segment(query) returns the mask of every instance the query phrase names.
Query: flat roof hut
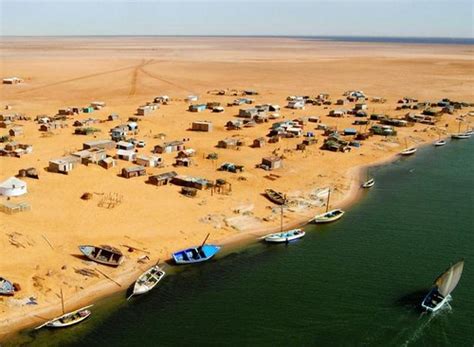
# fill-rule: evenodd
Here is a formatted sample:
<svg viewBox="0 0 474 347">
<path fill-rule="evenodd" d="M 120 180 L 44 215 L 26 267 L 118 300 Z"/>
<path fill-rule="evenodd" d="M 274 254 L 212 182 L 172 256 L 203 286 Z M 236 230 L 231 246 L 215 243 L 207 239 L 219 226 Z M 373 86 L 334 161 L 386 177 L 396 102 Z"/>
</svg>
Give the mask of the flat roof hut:
<svg viewBox="0 0 474 347">
<path fill-rule="evenodd" d="M 273 156 L 269 157 L 266 157 L 262 158 L 261 167 L 265 169 L 266 170 L 271 170 L 278 169 L 282 167 L 282 158 L 281 158 L 277 156 Z"/>
<path fill-rule="evenodd" d="M 127 179 L 135 177 L 144 176 L 146 175 L 146 168 L 142 166 L 138 165 L 136 166 L 134 166 L 122 169 L 122 177 L 127 178 Z"/>
<path fill-rule="evenodd" d="M 172 171 L 168 172 L 156 175 L 150 176 L 147 183 L 159 186 L 166 185 L 170 183 L 173 178 L 177 176 L 177 174 L 175 171 Z"/>
</svg>

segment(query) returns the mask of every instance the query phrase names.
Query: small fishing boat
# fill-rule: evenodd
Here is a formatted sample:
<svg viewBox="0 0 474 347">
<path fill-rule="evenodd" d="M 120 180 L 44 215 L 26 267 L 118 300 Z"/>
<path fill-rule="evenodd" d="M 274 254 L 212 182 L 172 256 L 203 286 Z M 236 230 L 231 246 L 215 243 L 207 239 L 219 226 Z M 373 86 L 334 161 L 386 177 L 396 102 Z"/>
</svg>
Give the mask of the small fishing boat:
<svg viewBox="0 0 474 347">
<path fill-rule="evenodd" d="M 289 231 L 270 234 L 264 237 L 264 241 L 271 243 L 287 243 L 294 240 L 301 238 L 305 236 L 305 232 L 300 229 L 294 229 Z"/>
<path fill-rule="evenodd" d="M 455 133 L 451 135 L 451 138 L 454 139 L 468 139 L 472 136 L 471 135 L 470 133 Z"/>
<path fill-rule="evenodd" d="M 285 195 L 272 189 L 267 189 L 266 188 L 265 193 L 269 200 L 275 203 L 276 204 L 281 205 L 285 204 L 286 200 Z"/>
<path fill-rule="evenodd" d="M 44 327 L 51 328 L 63 328 L 71 326 L 79 323 L 83 321 L 91 315 L 91 311 L 87 309 L 94 305 L 90 305 L 85 307 L 84 307 L 72 312 L 64 314 L 62 316 L 54 318 L 51 320 L 35 328 L 35 331 Z"/>
<path fill-rule="evenodd" d="M 472 129 L 467 130 L 464 134 L 469 135 L 470 136 L 474 134 L 474 130 Z"/>
<path fill-rule="evenodd" d="M 362 184 L 362 188 L 370 188 L 374 186 L 375 182 L 376 181 L 372 178 L 368 180 Z"/>
<path fill-rule="evenodd" d="M 135 295 L 139 295 L 144 294 L 152 290 L 165 275 L 165 273 L 157 264 L 149 269 L 139 276 L 134 285 L 132 294 L 129 298 Z"/>
<path fill-rule="evenodd" d="M 446 145 L 447 142 L 445 140 L 441 139 L 439 140 L 435 142 L 434 141 L 434 146 L 438 147 Z"/>
<path fill-rule="evenodd" d="M 201 246 L 193 247 L 178 251 L 172 254 L 172 256 L 176 264 L 191 264 L 203 262 L 209 260 L 213 257 L 219 252 L 221 247 L 216 245 L 209 244 L 205 244 L 210 234 L 208 234 L 205 239 Z"/>
<path fill-rule="evenodd" d="M 111 246 L 105 245 L 97 246 L 83 245 L 79 247 L 81 253 L 85 255 L 89 259 L 102 264 L 112 266 L 118 266 L 124 261 L 124 257 L 121 251 Z"/>
<path fill-rule="evenodd" d="M 339 219 L 343 216 L 345 212 L 343 210 L 339 209 L 335 209 L 322 214 L 318 215 L 314 217 L 313 221 L 316 223 L 326 223 L 333 222 Z"/>
<path fill-rule="evenodd" d="M 424 299 L 421 305 L 424 309 L 430 312 L 434 312 L 438 310 L 445 304 L 446 304 L 451 297 L 451 293 L 456 287 L 461 277 L 463 271 L 464 263 L 463 259 L 452 266 L 440 275 L 434 282 L 433 286 Z"/>
<path fill-rule="evenodd" d="M 405 156 L 413 155 L 417 150 L 417 148 L 415 147 L 411 147 L 406 149 L 401 152 L 400 151 L 400 155 Z"/>
<path fill-rule="evenodd" d="M 4 295 L 9 296 L 14 295 L 14 291 L 15 291 L 13 284 L 8 280 L 4 278 L 0 277 L 0 295 Z"/>
</svg>

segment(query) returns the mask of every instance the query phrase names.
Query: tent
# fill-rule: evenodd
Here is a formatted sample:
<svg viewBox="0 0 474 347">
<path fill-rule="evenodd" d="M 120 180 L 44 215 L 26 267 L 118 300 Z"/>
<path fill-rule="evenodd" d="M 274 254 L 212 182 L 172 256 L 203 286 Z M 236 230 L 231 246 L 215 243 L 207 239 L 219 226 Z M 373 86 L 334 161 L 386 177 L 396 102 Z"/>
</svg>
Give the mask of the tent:
<svg viewBox="0 0 474 347">
<path fill-rule="evenodd" d="M 27 193 L 27 183 L 15 177 L 11 177 L 6 180 L 2 182 L 0 182 L 0 195 L 11 197 L 20 196 L 26 193 Z"/>
</svg>

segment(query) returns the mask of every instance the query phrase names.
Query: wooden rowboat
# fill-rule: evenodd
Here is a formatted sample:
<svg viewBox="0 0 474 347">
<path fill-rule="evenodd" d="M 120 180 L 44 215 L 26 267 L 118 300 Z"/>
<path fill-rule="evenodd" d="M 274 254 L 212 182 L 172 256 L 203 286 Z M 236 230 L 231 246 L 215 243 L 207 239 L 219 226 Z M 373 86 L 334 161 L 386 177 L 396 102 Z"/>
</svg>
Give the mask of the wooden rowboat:
<svg viewBox="0 0 474 347">
<path fill-rule="evenodd" d="M 406 149 L 401 152 L 400 151 L 400 155 L 405 156 L 413 155 L 417 150 L 417 148 L 415 147 L 411 147 Z"/>
<path fill-rule="evenodd" d="M 268 199 L 276 204 L 281 205 L 285 204 L 286 200 L 285 195 L 272 189 L 267 189 L 266 188 L 265 193 Z"/>
<path fill-rule="evenodd" d="M 63 315 L 59 317 L 54 318 L 51 320 L 35 328 L 35 331 L 44 327 L 53 328 L 63 328 L 71 326 L 79 323 L 83 321 L 91 315 L 91 311 L 87 309 L 94 305 L 90 305 L 85 307 L 84 307 L 72 312 Z"/>
<path fill-rule="evenodd" d="M 372 178 L 368 180 L 362 184 L 362 188 L 370 188 L 374 186 L 375 182 L 376 181 Z"/>
<path fill-rule="evenodd" d="M 289 231 L 270 234 L 264 237 L 264 241 L 271 243 L 287 243 L 294 240 L 301 238 L 305 236 L 305 232 L 300 229 L 294 229 Z"/>
<path fill-rule="evenodd" d="M 339 219 L 343 216 L 345 212 L 340 209 L 334 209 L 323 214 L 315 216 L 313 220 L 316 223 L 326 223 L 333 222 Z"/>
<path fill-rule="evenodd" d="M 112 266 L 116 266 L 120 265 L 123 261 L 124 257 L 121 251 L 111 246 L 105 245 L 97 246 L 83 245 L 79 247 L 81 253 L 85 255 L 89 259 L 102 264 Z"/>
<path fill-rule="evenodd" d="M 157 264 L 149 269 L 139 276 L 134 285 L 132 294 L 129 298 L 135 295 L 139 295 L 144 294 L 152 290 L 165 275 L 165 273 Z"/>
</svg>

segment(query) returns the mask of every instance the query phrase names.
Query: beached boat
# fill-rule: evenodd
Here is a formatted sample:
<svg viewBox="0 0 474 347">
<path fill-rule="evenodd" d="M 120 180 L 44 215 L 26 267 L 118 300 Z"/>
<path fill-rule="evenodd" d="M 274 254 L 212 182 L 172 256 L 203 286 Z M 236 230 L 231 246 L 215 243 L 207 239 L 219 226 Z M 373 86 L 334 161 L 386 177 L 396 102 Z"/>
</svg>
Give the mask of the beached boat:
<svg viewBox="0 0 474 347">
<path fill-rule="evenodd" d="M 123 261 L 124 257 L 121 251 L 116 248 L 107 245 L 95 246 L 85 245 L 81 245 L 83 246 L 79 246 L 80 251 L 88 258 L 96 262 L 107 265 L 112 266 L 116 266 L 120 265 Z"/>
<path fill-rule="evenodd" d="M 471 135 L 470 133 L 455 133 L 451 135 L 451 138 L 454 139 L 468 139 L 472 136 Z"/>
<path fill-rule="evenodd" d="M 376 181 L 372 178 L 368 180 L 362 184 L 362 188 L 370 188 L 374 186 L 375 182 Z"/>
<path fill-rule="evenodd" d="M 72 312 L 64 314 L 62 316 L 54 318 L 51 320 L 35 328 L 35 331 L 44 327 L 51 328 L 63 328 L 71 326 L 79 323 L 83 321 L 91 315 L 91 311 L 87 309 L 94 305 L 90 305 L 85 307 L 84 307 Z"/>
<path fill-rule="evenodd" d="M 210 245 L 205 245 L 198 247 L 193 247 L 176 252 L 172 255 L 174 260 L 176 264 L 191 264 L 198 263 L 206 261 L 210 259 L 219 252 L 220 248 L 219 246 L 208 244 Z"/>
<path fill-rule="evenodd" d="M 266 188 L 265 193 L 269 200 L 275 203 L 276 204 L 281 205 L 285 204 L 286 200 L 286 199 L 285 195 L 272 189 L 267 189 Z"/>
<path fill-rule="evenodd" d="M 434 312 L 438 310 L 445 304 L 446 304 L 451 297 L 451 293 L 456 287 L 461 277 L 463 271 L 464 263 L 463 259 L 452 266 L 440 275 L 435 281 L 431 289 L 424 299 L 421 305 L 424 309 L 430 312 Z"/>
<path fill-rule="evenodd" d="M 178 251 L 172 254 L 172 256 L 176 264 L 191 264 L 203 262 L 209 260 L 213 257 L 219 252 L 221 247 L 216 245 L 209 244 L 205 244 L 210 234 L 208 234 L 201 245 L 202 246 L 192 247 Z"/>
<path fill-rule="evenodd" d="M 445 140 L 441 139 L 442 140 L 439 140 L 435 142 L 434 141 L 434 146 L 437 146 L 438 147 L 446 145 L 447 142 Z"/>
<path fill-rule="evenodd" d="M 129 297 L 136 295 L 140 295 L 148 292 L 154 288 L 158 283 L 165 275 L 165 273 L 157 264 L 146 271 L 141 275 L 139 277 L 136 281 L 133 288 L 133 294 Z"/>
<path fill-rule="evenodd" d="M 264 239 L 266 242 L 275 243 L 287 243 L 294 240 L 301 238 L 305 236 L 305 232 L 300 229 L 295 229 L 288 231 L 284 232 L 280 232 L 267 235 Z"/>
<path fill-rule="evenodd" d="M 14 295 L 15 290 L 13 284 L 8 280 L 4 278 L 0 277 L 0 295 L 9 295 L 7 296 Z"/>
<path fill-rule="evenodd" d="M 406 149 L 401 152 L 400 151 L 400 155 L 405 156 L 413 155 L 417 150 L 417 148 L 413 147 L 411 147 Z"/>
<path fill-rule="evenodd" d="M 343 210 L 339 209 L 335 209 L 322 214 L 318 215 L 314 217 L 313 221 L 316 223 L 326 223 L 333 222 L 339 219 L 343 216 L 345 212 Z"/>
</svg>

